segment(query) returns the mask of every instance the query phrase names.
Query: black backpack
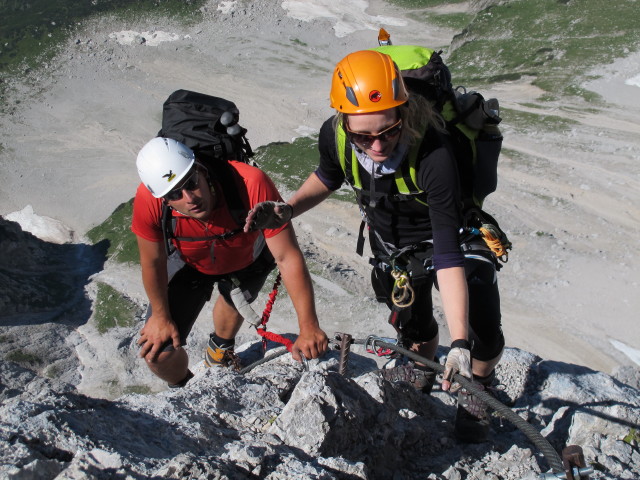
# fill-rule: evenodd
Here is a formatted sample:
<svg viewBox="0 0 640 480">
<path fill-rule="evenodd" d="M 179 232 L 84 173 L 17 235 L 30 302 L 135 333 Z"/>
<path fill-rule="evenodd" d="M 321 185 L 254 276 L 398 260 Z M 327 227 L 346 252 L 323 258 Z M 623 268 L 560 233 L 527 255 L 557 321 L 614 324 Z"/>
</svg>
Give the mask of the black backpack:
<svg viewBox="0 0 640 480">
<path fill-rule="evenodd" d="M 245 135 L 247 131 L 238 124 L 239 116 L 239 111 L 234 103 L 226 99 L 186 90 L 177 90 L 170 95 L 163 105 L 162 128 L 158 135 L 176 140 L 191 148 L 201 161 L 214 162 L 221 160 L 236 160 L 246 162 L 254 155 Z"/>
<path fill-rule="evenodd" d="M 156 136 L 170 138 L 184 144 L 193 150 L 198 161 L 205 165 L 211 177 L 217 179 L 222 188 L 225 199 L 232 216 L 239 227 L 220 236 L 201 238 L 176 237 L 174 233 L 176 220 L 171 213 L 171 208 L 164 204 L 162 215 L 162 225 L 165 241 L 165 249 L 169 256 L 175 249 L 170 240 L 187 241 L 195 241 L 214 238 L 228 238 L 241 232 L 248 212 L 246 193 L 239 190 L 240 186 L 236 181 L 234 171 L 228 164 L 228 160 L 235 160 L 250 163 L 253 152 L 246 136 L 247 130 L 238 124 L 239 111 L 234 103 L 226 99 L 186 90 L 177 90 L 171 94 L 163 104 L 162 128 Z"/>
</svg>

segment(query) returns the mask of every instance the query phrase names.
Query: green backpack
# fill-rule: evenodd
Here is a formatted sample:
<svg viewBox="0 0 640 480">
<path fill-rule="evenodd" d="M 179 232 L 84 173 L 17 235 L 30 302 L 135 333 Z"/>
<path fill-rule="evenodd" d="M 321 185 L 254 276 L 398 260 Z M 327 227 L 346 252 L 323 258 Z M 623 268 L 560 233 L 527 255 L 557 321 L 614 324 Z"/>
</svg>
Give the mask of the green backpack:
<svg viewBox="0 0 640 480">
<path fill-rule="evenodd" d="M 428 99 L 444 119 L 451 138 L 454 152 L 458 166 L 461 187 L 465 209 L 476 207 L 481 209 L 485 198 L 497 189 L 497 166 L 503 138 L 498 126 L 501 120 L 499 113 L 499 101 L 494 98 L 486 100 L 479 92 L 468 91 L 463 87 L 452 88 L 450 69 L 444 64 L 439 52 L 420 46 L 387 44 L 373 49 L 390 56 L 398 66 L 410 92 L 421 95 Z"/>
</svg>

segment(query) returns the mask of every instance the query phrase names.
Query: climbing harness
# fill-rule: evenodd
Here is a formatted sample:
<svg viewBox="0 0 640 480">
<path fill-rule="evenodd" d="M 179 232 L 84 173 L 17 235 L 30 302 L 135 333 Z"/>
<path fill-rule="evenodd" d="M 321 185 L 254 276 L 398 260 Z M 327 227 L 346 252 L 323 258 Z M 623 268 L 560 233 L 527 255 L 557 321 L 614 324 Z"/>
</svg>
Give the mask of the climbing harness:
<svg viewBox="0 0 640 480">
<path fill-rule="evenodd" d="M 403 270 L 395 268 L 391 273 L 391 274 L 394 279 L 394 283 L 391 298 L 394 305 L 399 308 L 406 308 L 412 305 L 415 299 L 415 293 L 410 281 L 409 273 Z"/>
</svg>

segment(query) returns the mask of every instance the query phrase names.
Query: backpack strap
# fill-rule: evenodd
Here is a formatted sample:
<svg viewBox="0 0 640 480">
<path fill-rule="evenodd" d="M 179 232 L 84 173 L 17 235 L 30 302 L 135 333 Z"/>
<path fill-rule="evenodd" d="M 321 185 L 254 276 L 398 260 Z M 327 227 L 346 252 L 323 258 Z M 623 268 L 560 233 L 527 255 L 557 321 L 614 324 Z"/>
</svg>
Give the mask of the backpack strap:
<svg viewBox="0 0 640 480">
<path fill-rule="evenodd" d="M 238 180 L 238 176 L 235 171 L 227 161 L 207 162 L 207 169 L 211 177 L 216 179 L 218 184 L 222 187 L 223 194 L 228 208 L 233 219 L 239 227 L 244 227 L 249 208 L 245 203 L 244 198 L 248 199 L 248 194 L 243 182 L 241 185 Z"/>
<path fill-rule="evenodd" d="M 164 201 L 163 204 L 161 219 L 161 225 L 166 256 L 169 257 L 176 249 L 171 240 L 175 238 L 174 231 L 175 233 L 176 220 L 173 215 L 172 212 L 173 209 Z"/>
</svg>

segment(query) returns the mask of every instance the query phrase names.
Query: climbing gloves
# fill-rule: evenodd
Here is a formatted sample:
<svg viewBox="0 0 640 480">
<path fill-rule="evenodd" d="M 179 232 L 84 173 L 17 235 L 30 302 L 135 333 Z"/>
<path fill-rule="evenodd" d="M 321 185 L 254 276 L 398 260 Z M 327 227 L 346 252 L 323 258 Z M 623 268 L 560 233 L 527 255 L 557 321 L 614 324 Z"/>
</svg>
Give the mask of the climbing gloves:
<svg viewBox="0 0 640 480">
<path fill-rule="evenodd" d="M 293 212 L 292 207 L 284 202 L 265 201 L 257 204 L 249 212 L 244 229 L 248 231 L 267 229 L 275 229 L 283 226 L 291 220 Z"/>
<path fill-rule="evenodd" d="M 471 347 L 467 340 L 456 340 L 452 342 L 450 351 L 446 359 L 443 379 L 452 383 L 450 390 L 453 394 L 461 388 L 461 384 L 452 380 L 455 374 L 459 374 L 470 379 L 472 378 L 471 361 L 470 349 Z"/>
</svg>

